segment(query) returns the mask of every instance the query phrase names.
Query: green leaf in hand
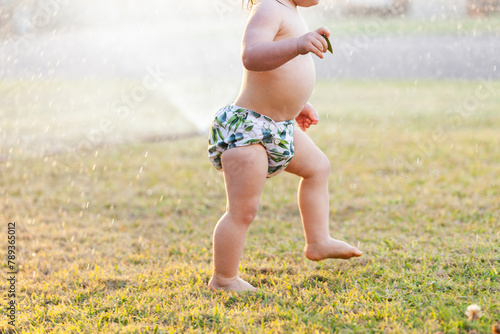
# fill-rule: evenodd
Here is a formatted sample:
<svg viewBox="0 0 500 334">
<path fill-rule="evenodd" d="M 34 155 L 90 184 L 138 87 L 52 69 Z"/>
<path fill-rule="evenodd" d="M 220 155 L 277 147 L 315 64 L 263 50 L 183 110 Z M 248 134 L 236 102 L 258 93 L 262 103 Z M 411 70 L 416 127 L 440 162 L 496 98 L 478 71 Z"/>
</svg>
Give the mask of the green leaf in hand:
<svg viewBox="0 0 500 334">
<path fill-rule="evenodd" d="M 326 34 L 322 34 L 322 36 L 326 39 L 328 48 L 327 47 L 328 51 L 330 51 L 333 55 L 333 51 L 332 46 Z"/>
</svg>

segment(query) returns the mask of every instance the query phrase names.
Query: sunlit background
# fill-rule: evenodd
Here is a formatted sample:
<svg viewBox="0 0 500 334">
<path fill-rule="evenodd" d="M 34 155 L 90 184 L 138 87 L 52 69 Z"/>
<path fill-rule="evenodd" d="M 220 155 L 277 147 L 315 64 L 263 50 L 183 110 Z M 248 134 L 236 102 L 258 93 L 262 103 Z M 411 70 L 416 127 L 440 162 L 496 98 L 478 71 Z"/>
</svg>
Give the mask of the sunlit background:
<svg viewBox="0 0 500 334">
<path fill-rule="evenodd" d="M 5 161 L 14 156 L 40 156 L 76 150 L 90 150 L 103 145 L 130 142 L 167 139 L 204 132 L 213 113 L 220 107 L 232 101 L 238 92 L 242 71 L 239 46 L 247 15 L 239 0 L 193 0 L 189 1 L 115 0 L 0 0 L 0 160 Z M 499 0 L 323 0 L 319 6 L 302 11 L 311 29 L 324 25 L 331 30 L 335 53 L 316 63 L 318 80 L 358 79 L 363 80 L 408 79 L 412 80 L 435 79 L 470 80 L 499 78 L 500 33 Z"/>
<path fill-rule="evenodd" d="M 210 293 L 206 287 L 212 273 L 213 229 L 226 207 L 223 177 L 207 159 L 207 128 L 214 113 L 237 97 L 242 75 L 240 45 L 247 15 L 240 0 L 0 0 L 0 220 L 3 225 L 2 266 L 5 307 L 0 320 L 0 333 L 33 333 L 270 332 L 489 333 L 499 322 L 500 153 L 500 0 L 321 0 L 318 6 L 301 10 L 311 30 L 321 26 L 329 27 L 334 51 L 321 60 L 315 57 L 317 81 L 311 100 L 321 116 L 320 124 L 307 131 L 331 162 L 329 181 L 331 236 L 359 247 L 366 255 L 355 261 L 311 262 L 302 257 L 303 233 L 296 197 L 297 177 L 286 172 L 266 182 L 258 215 L 248 235 L 240 271 L 243 278 L 262 291 L 241 296 Z M 15 331 L 6 325 L 11 316 L 17 317 Z"/>
</svg>

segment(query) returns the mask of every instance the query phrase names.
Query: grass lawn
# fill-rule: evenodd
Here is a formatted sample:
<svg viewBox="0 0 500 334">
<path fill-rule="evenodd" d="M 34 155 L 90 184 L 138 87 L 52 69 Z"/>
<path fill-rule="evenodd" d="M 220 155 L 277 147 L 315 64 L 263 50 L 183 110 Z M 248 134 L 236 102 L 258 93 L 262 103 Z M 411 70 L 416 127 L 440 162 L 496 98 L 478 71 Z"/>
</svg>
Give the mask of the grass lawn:
<svg viewBox="0 0 500 334">
<path fill-rule="evenodd" d="M 3 224 L 2 255 L 7 249 L 7 223 L 15 221 L 18 271 L 16 330 L 25 333 L 182 333 L 186 332 L 305 333 L 469 333 L 491 333 L 492 325 L 500 319 L 500 82 L 486 88 L 480 82 L 340 81 L 319 83 L 311 101 L 321 113 L 320 124 L 307 132 L 331 159 L 332 171 L 330 179 L 332 236 L 357 245 L 366 253 L 362 258 L 348 261 L 335 260 L 313 263 L 302 257 L 303 237 L 296 199 L 297 178 L 286 173 L 268 181 L 263 195 L 259 215 L 249 231 L 240 275 L 260 289 L 258 293 L 241 295 L 209 291 L 206 286 L 211 272 L 211 236 L 214 225 L 226 208 L 223 179 L 206 158 L 206 137 L 194 137 L 165 142 L 103 147 L 77 156 L 61 154 L 39 159 L 19 157 L 0 163 L 0 218 Z M 479 304 L 484 312 L 477 321 L 469 321 L 464 313 L 470 304 Z M 8 332 L 7 316 L 1 315 L 0 332 Z M 6 277 L 8 264 L 5 256 L 0 266 Z M 2 299 L 6 299 L 5 280 L 2 286 Z"/>
</svg>

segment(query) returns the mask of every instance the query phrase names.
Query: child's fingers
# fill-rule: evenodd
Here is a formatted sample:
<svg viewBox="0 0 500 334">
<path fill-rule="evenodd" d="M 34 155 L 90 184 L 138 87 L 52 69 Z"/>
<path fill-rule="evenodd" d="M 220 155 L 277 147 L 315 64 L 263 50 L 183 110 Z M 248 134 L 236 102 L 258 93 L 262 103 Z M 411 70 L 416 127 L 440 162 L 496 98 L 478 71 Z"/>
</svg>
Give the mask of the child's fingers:
<svg viewBox="0 0 500 334">
<path fill-rule="evenodd" d="M 312 120 L 313 124 L 317 124 L 319 120 L 319 116 L 317 112 L 314 109 L 313 112 L 311 114 L 310 119 Z"/>
<path fill-rule="evenodd" d="M 319 116 L 317 112 L 313 109 L 309 109 L 307 111 L 307 119 L 310 123 L 315 124 L 319 121 Z M 312 106 L 310 107 L 312 108 Z"/>
<path fill-rule="evenodd" d="M 298 127 L 299 126 L 302 130 L 303 126 L 303 121 L 300 119 L 296 119 Z"/>
<path fill-rule="evenodd" d="M 315 53 L 318 57 L 323 58 L 323 53 L 327 53 L 328 45 L 324 37 L 320 35 L 316 34 L 314 34 L 314 38 L 310 41 L 311 46 L 314 48 L 309 51 Z"/>
<path fill-rule="evenodd" d="M 305 120 L 300 120 L 298 121 L 297 122 L 297 123 L 300 129 L 304 131 L 306 131 L 307 127 L 308 127 Z"/>
<path fill-rule="evenodd" d="M 317 38 L 311 41 L 312 48 L 311 51 L 312 52 L 322 59 L 323 59 L 324 56 L 323 55 L 327 50 L 327 46 L 323 44 L 322 40 L 325 40 L 322 36 L 319 36 L 319 38 Z M 326 40 L 325 42 L 326 45 Z"/>
<path fill-rule="evenodd" d="M 309 119 L 306 123 L 308 128 L 309 127 L 312 125 L 314 125 L 318 124 L 318 120 Z"/>
<path fill-rule="evenodd" d="M 316 47 L 315 47 L 310 51 L 313 53 L 317 56 L 322 59 L 324 58 L 323 52 L 322 52 Z"/>
<path fill-rule="evenodd" d="M 329 29 L 328 29 L 325 27 L 321 27 L 316 30 L 316 31 L 319 35 L 323 35 L 324 34 L 328 37 L 330 37 L 330 33 Z"/>
<path fill-rule="evenodd" d="M 321 44 L 321 46 L 320 50 L 324 53 L 326 53 L 328 49 L 328 44 L 326 40 L 322 35 L 318 35 L 317 38 L 317 39 Z"/>
<path fill-rule="evenodd" d="M 320 35 L 315 32 L 311 32 L 304 35 L 297 39 L 297 49 L 299 54 L 313 53 L 322 59 L 324 58 L 323 53 L 327 52 L 327 44 L 325 39 Z"/>
<path fill-rule="evenodd" d="M 322 36 L 325 35 L 328 39 L 330 35 L 330 30 L 324 27 L 319 27 L 315 32 L 321 37 L 317 37 L 323 45 L 324 48 L 322 49 L 325 54 L 328 50 L 328 43 L 326 39 Z"/>
</svg>

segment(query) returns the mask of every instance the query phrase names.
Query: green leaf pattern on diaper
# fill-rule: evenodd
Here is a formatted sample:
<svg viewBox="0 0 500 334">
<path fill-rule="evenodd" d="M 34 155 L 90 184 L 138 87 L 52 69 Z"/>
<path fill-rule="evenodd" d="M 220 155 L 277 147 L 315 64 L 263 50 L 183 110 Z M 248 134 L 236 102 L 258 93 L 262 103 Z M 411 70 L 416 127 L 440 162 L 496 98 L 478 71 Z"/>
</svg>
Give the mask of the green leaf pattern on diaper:
<svg viewBox="0 0 500 334">
<path fill-rule="evenodd" d="M 220 169 L 221 167 L 220 157 L 225 150 L 233 147 L 246 146 L 256 144 L 262 144 L 266 149 L 268 154 L 269 162 L 268 174 L 270 175 L 281 169 L 289 163 L 293 154 L 293 125 L 292 121 L 275 123 L 272 119 L 267 116 L 259 114 L 253 111 L 244 109 L 231 110 L 232 106 L 228 106 L 222 110 L 220 110 L 214 118 L 209 139 L 209 147 L 208 151 L 214 165 Z"/>
</svg>

